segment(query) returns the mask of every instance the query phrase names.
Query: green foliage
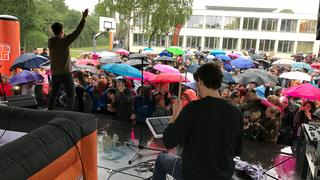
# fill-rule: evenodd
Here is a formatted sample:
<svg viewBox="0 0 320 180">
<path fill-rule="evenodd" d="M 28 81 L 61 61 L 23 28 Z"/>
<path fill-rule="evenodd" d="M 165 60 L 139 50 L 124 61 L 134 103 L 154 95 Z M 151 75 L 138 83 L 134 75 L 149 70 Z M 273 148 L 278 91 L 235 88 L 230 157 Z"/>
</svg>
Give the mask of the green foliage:
<svg viewBox="0 0 320 180">
<path fill-rule="evenodd" d="M 6 14 L 15 16 L 19 18 L 21 25 L 21 46 L 27 48 L 25 49 L 29 51 L 36 47 L 47 47 L 47 39 L 52 35 L 51 28 L 51 24 L 55 22 L 60 22 L 64 24 L 64 31 L 68 34 L 73 32 L 81 18 L 81 12 L 73 10 L 69 10 L 66 5 L 64 0 L 0 0 L 0 14 Z M 84 29 L 79 38 L 74 42 L 73 47 L 77 47 L 92 46 L 92 38 L 94 34 L 98 32 L 98 16 L 87 16 L 87 24 Z"/>
</svg>

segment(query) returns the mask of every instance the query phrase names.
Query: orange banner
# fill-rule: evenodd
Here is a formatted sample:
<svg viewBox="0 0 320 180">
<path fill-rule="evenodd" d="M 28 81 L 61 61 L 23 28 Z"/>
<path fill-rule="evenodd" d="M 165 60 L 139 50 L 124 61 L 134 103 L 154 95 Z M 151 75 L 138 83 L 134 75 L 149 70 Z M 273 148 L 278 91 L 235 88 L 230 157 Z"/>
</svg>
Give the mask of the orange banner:
<svg viewBox="0 0 320 180">
<path fill-rule="evenodd" d="M 173 44 L 171 45 L 176 46 L 177 46 L 179 37 L 180 31 L 182 27 L 182 25 L 181 24 L 177 24 L 175 28 L 174 34 L 173 37 Z"/>
</svg>

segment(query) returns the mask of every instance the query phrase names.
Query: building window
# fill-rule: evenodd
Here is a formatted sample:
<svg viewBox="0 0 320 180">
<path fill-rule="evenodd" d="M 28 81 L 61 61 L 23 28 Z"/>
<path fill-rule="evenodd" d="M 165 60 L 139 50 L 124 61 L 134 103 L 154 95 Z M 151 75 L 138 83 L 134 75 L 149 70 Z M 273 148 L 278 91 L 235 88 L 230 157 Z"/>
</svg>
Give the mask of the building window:
<svg viewBox="0 0 320 180">
<path fill-rule="evenodd" d="M 317 22 L 316 20 L 301 20 L 300 24 L 300 28 L 299 32 L 304 33 L 314 33 L 316 32 Z"/>
<path fill-rule="evenodd" d="M 183 36 L 179 36 L 178 39 L 178 44 L 175 46 L 178 46 L 182 47 L 183 45 L 183 39 L 184 37 Z M 169 45 L 172 46 L 173 46 L 173 35 L 169 35 L 169 43 L 170 41 Z"/>
<path fill-rule="evenodd" d="M 219 48 L 220 38 L 218 37 L 205 37 L 205 47 L 203 48 L 208 49 L 217 49 Z"/>
<path fill-rule="evenodd" d="M 270 51 L 274 51 L 275 41 L 276 40 L 262 40 L 264 39 L 260 40 L 259 50 L 262 51 L 266 52 Z"/>
<path fill-rule="evenodd" d="M 245 17 L 243 23 L 243 29 L 246 30 L 258 30 L 259 18 L 253 18 Z"/>
<path fill-rule="evenodd" d="M 133 36 L 133 45 L 142 46 L 147 46 L 148 44 L 148 36 L 144 34 L 136 33 L 134 33 Z M 153 36 L 150 41 L 150 46 L 165 46 L 165 35 L 153 35 Z"/>
<path fill-rule="evenodd" d="M 232 17 L 226 16 L 224 22 L 224 29 L 233 30 L 238 30 L 240 26 L 240 17 Z"/>
<path fill-rule="evenodd" d="M 133 35 L 134 38 L 132 39 L 134 39 L 133 44 L 133 45 L 144 46 L 142 45 L 147 45 L 147 39 L 145 42 L 145 39 L 143 38 L 145 38 L 143 34 L 135 33 Z"/>
<path fill-rule="evenodd" d="M 150 41 L 150 46 L 165 46 L 165 35 L 153 35 L 153 36 Z M 148 36 L 145 35 L 146 40 L 148 40 Z"/>
<path fill-rule="evenodd" d="M 261 30 L 268 31 L 277 31 L 278 21 L 278 19 L 268 18 L 263 18 L 262 21 L 262 25 Z"/>
<path fill-rule="evenodd" d="M 192 15 L 188 21 L 187 23 L 187 27 L 190 28 L 203 28 L 204 20 L 204 16 L 196 15 Z"/>
<path fill-rule="evenodd" d="M 297 24 L 297 20 L 291 19 L 282 19 L 281 22 L 281 29 L 279 29 L 283 32 L 296 32 Z"/>
<path fill-rule="evenodd" d="M 143 24 L 143 18 L 140 16 L 138 16 L 133 19 L 134 23 L 134 27 L 135 26 L 141 27 Z"/>
<path fill-rule="evenodd" d="M 216 29 L 220 28 L 218 29 L 222 28 L 222 16 L 207 16 L 206 19 L 206 28 Z"/>
<path fill-rule="evenodd" d="M 201 37 L 193 36 L 187 36 L 186 39 L 186 47 L 195 48 L 197 48 L 201 46 Z"/>
<path fill-rule="evenodd" d="M 221 48 L 231 50 L 237 49 L 237 47 L 238 39 L 236 38 L 223 38 L 223 47 Z"/>
<path fill-rule="evenodd" d="M 313 50 L 314 42 L 309 42 L 299 41 L 297 45 L 297 52 L 301 52 L 307 54 L 308 52 L 312 52 Z"/>
<path fill-rule="evenodd" d="M 241 42 L 241 49 L 244 50 L 248 50 L 252 48 L 256 49 L 256 44 L 257 40 L 255 39 L 242 39 Z"/>
<path fill-rule="evenodd" d="M 294 41 L 286 41 L 280 40 L 278 44 L 278 52 L 287 53 L 292 53 L 293 51 Z"/>
</svg>

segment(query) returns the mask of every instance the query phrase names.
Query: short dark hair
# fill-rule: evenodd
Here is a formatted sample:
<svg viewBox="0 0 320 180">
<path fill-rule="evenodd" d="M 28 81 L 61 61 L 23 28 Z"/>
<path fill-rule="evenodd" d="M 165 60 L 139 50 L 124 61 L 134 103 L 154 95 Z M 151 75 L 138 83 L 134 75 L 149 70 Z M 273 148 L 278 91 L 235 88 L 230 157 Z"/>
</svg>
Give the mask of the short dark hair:
<svg viewBox="0 0 320 180">
<path fill-rule="evenodd" d="M 109 88 L 107 91 L 108 95 L 110 92 L 110 94 L 114 94 L 115 95 L 117 91 L 117 89 L 115 88 Z"/>
<path fill-rule="evenodd" d="M 221 86 L 222 81 L 223 77 L 223 74 L 221 70 L 219 65 L 215 63 L 208 63 L 199 67 L 194 75 L 194 79 L 198 82 L 200 80 L 203 82 L 206 87 L 212 89 L 216 90 L 220 88 Z"/>
<path fill-rule="evenodd" d="M 56 22 L 52 24 L 51 27 L 52 30 L 55 35 L 57 35 L 62 32 L 63 28 L 63 25 L 61 23 L 57 22 Z"/>
</svg>

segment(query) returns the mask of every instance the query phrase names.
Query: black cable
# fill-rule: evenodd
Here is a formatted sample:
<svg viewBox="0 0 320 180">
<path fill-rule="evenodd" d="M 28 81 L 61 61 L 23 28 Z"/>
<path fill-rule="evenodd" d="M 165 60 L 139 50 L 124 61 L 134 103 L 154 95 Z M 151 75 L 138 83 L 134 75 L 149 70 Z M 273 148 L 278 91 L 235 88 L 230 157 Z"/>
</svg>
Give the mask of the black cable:
<svg viewBox="0 0 320 180">
<path fill-rule="evenodd" d="M 49 123 L 47 124 L 52 125 L 56 127 L 66 133 L 70 139 L 71 139 L 73 143 L 76 148 L 78 155 L 80 159 L 82 169 L 83 177 L 84 180 L 87 180 L 83 163 L 82 157 L 79 149 L 77 145 L 77 143 L 69 133 L 69 132 L 66 131 L 66 130 L 59 126 L 55 124 Z"/>
<path fill-rule="evenodd" d="M 145 179 L 141 177 L 136 175 L 124 172 L 120 171 L 116 173 L 119 173 L 130 176 L 142 179 Z M 106 167 L 100 166 L 96 166 L 99 168 L 100 168 L 113 172 L 111 171 L 116 171 L 114 170 Z"/>
</svg>

